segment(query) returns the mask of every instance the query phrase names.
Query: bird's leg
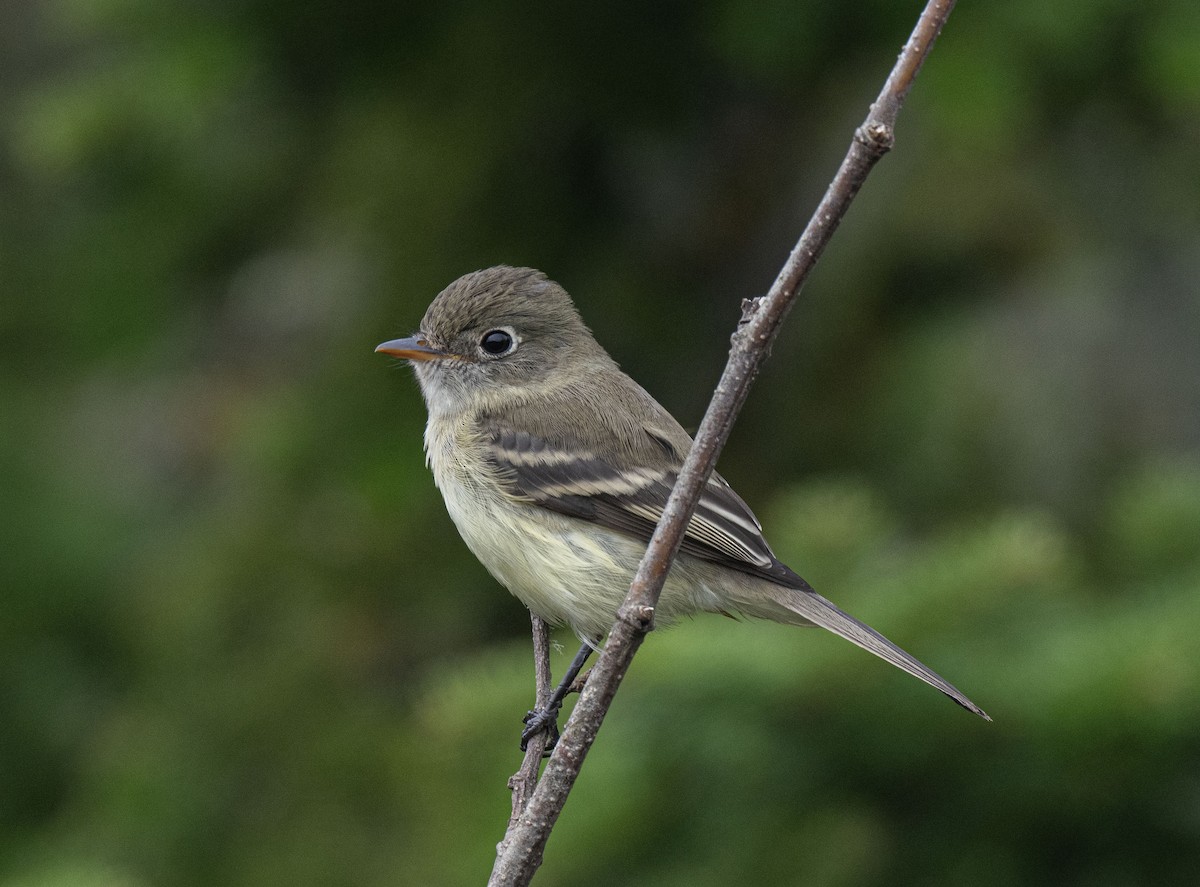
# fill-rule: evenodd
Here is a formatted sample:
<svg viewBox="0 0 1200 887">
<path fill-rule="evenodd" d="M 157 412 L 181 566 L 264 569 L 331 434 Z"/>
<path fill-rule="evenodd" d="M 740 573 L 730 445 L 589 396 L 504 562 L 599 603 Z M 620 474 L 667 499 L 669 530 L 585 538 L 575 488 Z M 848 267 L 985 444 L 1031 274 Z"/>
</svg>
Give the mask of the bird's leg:
<svg viewBox="0 0 1200 887">
<path fill-rule="evenodd" d="M 544 708 L 539 708 L 529 711 L 522 721 L 527 725 L 521 736 L 520 747 L 522 751 L 526 750 L 529 740 L 538 733 L 544 730 L 549 730 L 550 740 L 546 749 L 546 755 L 554 747 L 559 736 L 557 717 L 564 698 L 572 690 L 575 679 L 591 654 L 594 647 L 586 641 L 577 653 L 567 671 Z"/>
</svg>

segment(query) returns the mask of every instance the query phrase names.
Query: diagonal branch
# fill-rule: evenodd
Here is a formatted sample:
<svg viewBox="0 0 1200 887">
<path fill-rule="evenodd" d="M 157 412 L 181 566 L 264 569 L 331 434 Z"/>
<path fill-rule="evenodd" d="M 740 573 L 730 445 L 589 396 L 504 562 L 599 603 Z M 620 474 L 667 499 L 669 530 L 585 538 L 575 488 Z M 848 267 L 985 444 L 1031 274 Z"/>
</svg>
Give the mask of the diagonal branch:
<svg viewBox="0 0 1200 887">
<path fill-rule="evenodd" d="M 600 658 L 588 680 L 541 779 L 523 813 L 506 835 L 488 885 L 527 885 L 542 862 L 545 845 L 614 696 L 647 632 L 651 630 L 658 598 L 688 522 L 737 415 L 781 325 L 802 286 L 875 163 L 892 147 L 896 118 L 918 72 L 953 7 L 955 0 L 929 0 L 876 101 L 855 135 L 835 177 L 766 297 L 744 303 L 742 320 L 733 337 L 729 359 L 691 449 Z"/>
</svg>

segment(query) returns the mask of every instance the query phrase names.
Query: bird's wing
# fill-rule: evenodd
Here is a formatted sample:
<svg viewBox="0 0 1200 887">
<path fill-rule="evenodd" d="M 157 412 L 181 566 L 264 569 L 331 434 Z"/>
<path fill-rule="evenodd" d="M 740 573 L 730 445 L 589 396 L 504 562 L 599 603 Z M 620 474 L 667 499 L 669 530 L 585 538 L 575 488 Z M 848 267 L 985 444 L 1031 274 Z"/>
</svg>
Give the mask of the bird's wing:
<svg viewBox="0 0 1200 887">
<path fill-rule="evenodd" d="M 572 517 L 592 521 L 648 542 L 661 516 L 678 474 L 672 458 L 669 465 L 637 464 L 620 465 L 592 450 L 556 445 L 531 433 L 493 424 L 485 433 L 487 456 L 511 496 Z M 718 474 L 709 478 L 687 530 L 681 549 L 695 556 L 791 585 L 793 579 L 803 581 L 777 560 L 763 536 L 761 526 L 747 505 Z"/>
<path fill-rule="evenodd" d="M 486 457 L 510 496 L 572 517 L 589 521 L 648 541 L 664 509 L 688 438 L 681 428 L 663 423 L 641 426 L 646 437 L 636 446 L 617 447 L 617 456 L 607 458 L 578 441 L 552 443 L 547 437 L 513 429 L 511 425 L 493 423 L 485 426 L 483 437 Z M 880 657 L 942 691 L 963 707 L 990 721 L 988 715 L 952 685 L 875 630 L 837 608 L 773 555 L 752 512 L 722 478 L 715 474 L 708 480 L 680 547 L 689 554 L 771 581 L 775 587 L 732 601 L 737 611 L 782 622 L 819 625 Z"/>
</svg>

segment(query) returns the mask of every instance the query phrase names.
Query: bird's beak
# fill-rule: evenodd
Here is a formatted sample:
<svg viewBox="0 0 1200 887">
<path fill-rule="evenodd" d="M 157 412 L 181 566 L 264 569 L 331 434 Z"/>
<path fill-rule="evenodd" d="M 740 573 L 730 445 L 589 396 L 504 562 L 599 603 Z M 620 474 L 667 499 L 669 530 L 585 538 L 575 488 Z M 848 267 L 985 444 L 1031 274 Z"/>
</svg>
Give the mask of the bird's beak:
<svg viewBox="0 0 1200 887">
<path fill-rule="evenodd" d="M 416 335 L 408 338 L 387 341 L 377 346 L 374 350 L 378 353 L 383 353 L 397 358 L 415 361 L 433 361 L 451 357 L 449 353 L 430 346 L 422 335 Z"/>
</svg>

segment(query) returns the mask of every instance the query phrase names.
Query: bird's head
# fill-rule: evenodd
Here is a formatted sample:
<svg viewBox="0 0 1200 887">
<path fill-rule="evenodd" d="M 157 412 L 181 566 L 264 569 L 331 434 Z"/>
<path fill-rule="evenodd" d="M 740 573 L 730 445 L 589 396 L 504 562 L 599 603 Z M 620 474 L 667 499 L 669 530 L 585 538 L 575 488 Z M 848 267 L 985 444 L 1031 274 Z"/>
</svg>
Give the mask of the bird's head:
<svg viewBox="0 0 1200 887">
<path fill-rule="evenodd" d="M 411 337 L 384 342 L 374 350 L 412 362 L 430 411 L 459 410 L 468 405 L 482 405 L 495 398 L 518 395 L 521 389 L 548 379 L 577 375 L 562 372 L 606 356 L 582 321 L 569 295 L 563 288 L 535 269 L 498 266 L 464 275 L 449 285 L 431 302 L 418 331 Z"/>
</svg>

